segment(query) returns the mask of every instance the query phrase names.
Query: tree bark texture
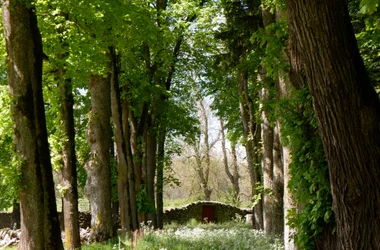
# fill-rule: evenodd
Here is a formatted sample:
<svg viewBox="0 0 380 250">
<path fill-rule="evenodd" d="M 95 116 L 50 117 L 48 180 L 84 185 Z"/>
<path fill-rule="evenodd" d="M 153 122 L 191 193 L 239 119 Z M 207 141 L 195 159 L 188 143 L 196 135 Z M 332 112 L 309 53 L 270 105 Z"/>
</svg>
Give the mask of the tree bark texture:
<svg viewBox="0 0 380 250">
<path fill-rule="evenodd" d="M 15 126 L 15 137 L 16 151 L 21 159 L 21 169 L 22 177 L 19 195 L 21 207 L 21 237 L 18 249 L 63 249 L 57 212 L 49 148 L 48 144 L 42 88 L 42 43 L 36 17 L 35 10 L 31 5 L 30 1 L 2 1 L 3 21 L 8 57 L 8 82 L 11 96 L 13 100 L 12 109 L 12 116 Z"/>
<path fill-rule="evenodd" d="M 61 81 L 59 85 L 60 91 L 60 102 L 61 106 L 60 111 L 60 116 L 63 123 L 62 125 L 63 137 L 62 150 L 63 168 L 62 172 L 63 182 L 65 189 L 63 196 L 63 211 L 64 217 L 65 239 L 65 243 L 66 249 L 77 249 L 81 247 L 80 240 L 79 227 L 78 204 L 77 175 L 76 163 L 77 163 L 75 151 L 75 137 L 74 118 L 73 105 L 74 103 L 71 83 L 68 79 L 64 79 L 64 75 L 63 68 L 59 68 Z"/>
<path fill-rule="evenodd" d="M 298 39 L 300 47 L 299 51 L 302 62 L 305 66 L 306 79 L 309 86 L 318 121 L 320 132 L 327 157 L 329 168 L 335 215 L 337 220 L 337 230 L 340 249 L 377 249 L 380 245 L 380 218 L 379 214 L 380 202 L 380 147 L 380 102 L 370 82 L 360 55 L 349 17 L 346 0 L 329 0 L 311 1 L 287 0 L 289 15 L 289 33 L 291 41 Z"/>
<path fill-rule="evenodd" d="M 110 84 L 110 78 L 97 75 L 91 75 L 90 80 L 89 88 L 91 96 L 91 108 L 89 121 L 86 133 L 87 139 L 90 146 L 90 158 L 85 167 L 87 174 L 87 179 L 85 189 L 86 196 L 88 197 L 91 207 L 91 214 L 92 240 L 97 241 L 104 241 L 114 236 L 111 209 L 111 183 L 110 160 L 110 151 L 112 140 L 112 133 L 110 121 L 111 115 Z"/>
<path fill-rule="evenodd" d="M 253 119 L 254 115 L 252 100 L 250 100 L 248 90 L 248 71 L 240 71 L 238 76 L 239 84 L 239 105 L 242 122 L 243 131 L 243 135 L 245 142 L 245 146 L 247 158 L 248 168 L 250 174 L 252 194 L 252 197 L 259 195 L 256 189 L 256 184 L 261 181 L 260 171 L 258 171 L 259 159 L 258 155 L 255 148 L 256 144 L 256 136 L 258 132 Z M 254 208 L 253 208 L 255 229 L 261 230 L 263 229 L 263 215 L 262 202 L 261 197 L 260 199 Z"/>
</svg>

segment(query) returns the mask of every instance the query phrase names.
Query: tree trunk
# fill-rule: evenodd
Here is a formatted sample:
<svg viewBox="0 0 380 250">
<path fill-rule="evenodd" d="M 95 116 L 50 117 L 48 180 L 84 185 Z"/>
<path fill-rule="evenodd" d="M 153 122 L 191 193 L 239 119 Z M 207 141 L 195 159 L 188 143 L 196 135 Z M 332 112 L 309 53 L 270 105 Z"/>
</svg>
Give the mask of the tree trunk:
<svg viewBox="0 0 380 250">
<path fill-rule="evenodd" d="M 234 189 L 235 201 L 238 202 L 239 200 L 240 187 L 239 186 L 239 177 L 240 179 L 239 173 L 239 169 L 237 161 L 236 145 L 232 143 L 231 148 L 232 161 L 233 173 L 233 185 Z"/>
<path fill-rule="evenodd" d="M 110 146 L 112 142 L 112 132 L 110 123 L 111 113 L 110 88 L 110 78 L 97 75 L 91 75 L 89 91 L 91 95 L 91 110 L 90 117 L 86 133 L 91 152 L 90 158 L 85 167 L 87 174 L 87 179 L 85 189 L 86 196 L 88 197 L 91 207 L 91 214 L 92 240 L 97 241 L 103 241 L 113 237 L 113 228 L 111 208 L 111 183 L 110 160 Z"/>
<path fill-rule="evenodd" d="M 262 205 L 261 194 L 257 192 L 256 185 L 260 180 L 260 175 L 258 169 L 258 156 L 256 152 L 255 147 L 256 136 L 258 132 L 254 123 L 253 119 L 254 113 L 253 106 L 249 98 L 248 91 L 248 71 L 239 71 L 239 104 L 243 130 L 243 136 L 245 141 L 245 145 L 248 167 L 250 175 L 252 196 L 257 199 L 256 204 L 253 209 L 255 229 L 263 229 L 263 214 Z"/>
<path fill-rule="evenodd" d="M 18 202 L 14 202 L 13 205 L 11 221 L 11 227 L 15 230 L 20 228 L 21 219 L 20 208 L 20 203 Z"/>
<path fill-rule="evenodd" d="M 200 164 L 199 169 L 203 172 L 201 176 L 204 178 L 201 178 L 202 186 L 204 193 L 204 200 L 209 201 L 211 200 L 212 189 L 209 186 L 209 176 L 211 165 L 210 159 L 210 155 L 209 132 L 208 117 L 203 103 L 203 99 L 202 101 L 199 96 L 197 97 L 198 101 L 198 105 L 200 109 L 200 123 L 202 124 L 203 144 L 205 148 L 204 151 L 205 167 L 202 166 L 204 162 L 200 161 Z"/>
<path fill-rule="evenodd" d="M 238 202 L 239 198 L 240 189 L 239 186 L 239 177 L 237 161 L 236 154 L 236 149 L 235 145 L 231 143 L 232 164 L 231 164 L 233 168 L 233 173 L 231 173 L 228 162 L 228 160 L 226 148 L 226 142 L 224 130 L 224 125 L 221 117 L 220 120 L 220 126 L 222 138 L 221 144 L 222 143 L 223 162 L 226 174 L 231 183 L 233 187 L 233 195 L 232 199 L 234 202 Z"/>
<path fill-rule="evenodd" d="M 66 249 L 77 249 L 81 247 L 80 240 L 79 227 L 78 204 L 77 176 L 75 146 L 75 135 L 74 120 L 73 105 L 74 103 L 71 83 L 68 79 L 64 79 L 64 72 L 62 66 L 59 71 L 61 82 L 59 85 L 60 91 L 60 116 L 63 123 L 62 128 L 63 133 L 62 146 L 63 169 L 62 171 L 63 183 L 65 190 L 63 196 L 63 210 L 65 234 L 65 243 Z"/>
<path fill-rule="evenodd" d="M 274 157 L 276 153 L 278 157 L 279 148 L 277 143 L 277 152 L 275 146 L 275 138 L 274 129 L 271 125 L 269 119 L 269 112 L 264 104 L 270 100 L 270 96 L 269 92 L 273 85 L 270 79 L 266 76 L 265 67 L 261 66 L 259 73 L 259 80 L 263 86 L 261 90 L 260 97 L 263 109 L 262 110 L 262 135 L 263 149 L 262 153 L 263 157 L 263 162 L 262 166 L 263 170 L 264 204 L 263 207 L 264 229 L 267 234 L 274 234 L 281 233 L 283 224 L 281 220 L 283 214 L 279 215 L 282 209 L 282 194 L 280 189 L 276 189 L 274 172 L 276 167 L 276 173 L 280 173 L 280 166 L 274 162 Z M 264 28 L 275 22 L 275 15 L 271 13 L 268 7 L 263 2 L 262 7 L 262 16 Z"/>
<path fill-rule="evenodd" d="M 274 183 L 273 166 L 273 129 L 270 124 L 268 111 L 263 108 L 262 113 L 262 131 L 261 129 L 263 146 L 262 153 L 263 185 L 264 189 L 263 202 L 263 213 L 264 231 L 268 234 L 274 234 L 274 227 L 273 223 L 274 215 L 275 211 L 274 210 L 275 197 L 273 195 L 274 188 L 273 181 Z M 260 96 L 261 102 L 265 104 L 269 99 L 269 93 L 268 89 L 264 88 L 261 91 Z"/>
<path fill-rule="evenodd" d="M 136 123 L 133 113 L 130 109 L 127 100 L 124 100 L 123 105 L 123 117 L 128 114 L 129 123 L 124 122 L 125 142 L 127 143 L 127 156 L 129 169 L 133 170 L 129 171 L 129 175 L 130 186 L 132 182 L 136 184 L 135 185 L 134 189 L 130 189 L 131 195 L 131 201 L 133 201 L 132 197 L 133 191 L 136 197 L 141 188 L 141 185 L 144 184 L 142 176 L 142 158 L 143 158 L 141 150 L 141 142 L 138 141 L 138 138 L 141 138 L 142 133 Z M 144 221 L 144 216 L 140 212 L 136 210 L 138 212 L 138 220 L 140 223 Z M 131 157 L 128 156 L 128 152 L 129 153 Z M 136 204 L 136 208 L 137 210 L 137 202 Z M 126 138 L 130 138 L 129 140 Z M 131 162 L 131 166 L 129 165 Z M 129 148 L 128 146 L 129 142 Z"/>
<path fill-rule="evenodd" d="M 146 153 L 147 161 L 147 172 L 146 170 L 147 181 L 146 185 L 149 202 L 155 209 L 155 182 L 156 164 L 157 142 L 155 133 L 153 132 L 154 128 L 153 129 L 153 124 L 150 124 L 150 128 L 148 132 L 147 133 L 147 155 Z M 148 212 L 147 215 L 147 220 L 151 221 L 152 225 L 157 228 L 156 212 Z M 154 121 L 154 118 L 149 119 Z"/>
<path fill-rule="evenodd" d="M 284 146 L 283 148 L 283 152 L 284 176 L 284 196 L 283 200 L 284 206 L 284 249 L 287 250 L 295 250 L 297 249 L 295 245 L 294 240 L 292 236 L 295 232 L 295 229 L 292 229 L 289 225 L 288 215 L 290 210 L 295 209 L 296 209 L 297 206 L 293 198 L 293 194 L 290 191 L 288 187 L 289 182 L 291 179 L 289 164 L 291 163 L 291 159 L 290 152 L 289 148 Z"/>
<path fill-rule="evenodd" d="M 36 17 L 35 10 L 30 1 L 11 1 L 2 1 L 3 22 L 8 56 L 8 81 L 12 103 L 12 116 L 15 126 L 15 137 L 16 151 L 21 159 L 20 167 L 22 175 L 19 194 L 21 207 L 21 237 L 18 249 L 48 249 L 63 250 L 55 198 L 54 187 L 47 135 L 44 105 L 42 90 L 42 43 Z"/>
<path fill-rule="evenodd" d="M 118 196 L 120 211 L 120 217 L 121 229 L 126 232 L 131 230 L 131 221 L 130 196 L 129 192 L 128 171 L 128 167 L 126 151 L 126 143 L 124 139 L 123 122 L 121 102 L 120 96 L 120 89 L 118 79 L 118 59 L 114 49 L 110 47 L 111 67 L 111 108 L 115 137 L 117 155 L 118 173 L 118 178 L 117 182 L 118 190 Z"/>
<path fill-rule="evenodd" d="M 284 246 L 284 250 L 296 250 L 295 242 L 292 236 L 295 232 L 295 229 L 290 228 L 288 218 L 288 214 L 291 209 L 296 209 L 297 207 L 295 200 L 293 199 L 293 195 L 288 188 L 289 182 L 291 178 L 289 166 L 291 162 L 291 152 L 289 147 L 282 145 L 281 150 L 282 150 L 283 178 L 283 212 Z M 283 98 L 289 98 L 290 84 L 288 80 L 283 77 L 279 77 L 277 85 L 277 96 L 279 101 Z M 278 132 L 281 137 L 281 121 L 278 121 Z"/>
<path fill-rule="evenodd" d="M 339 244 L 338 249 L 377 249 L 380 244 L 380 217 L 378 213 L 380 206 L 380 169 L 376 166 L 380 166 L 380 101 L 371 85 L 358 49 L 350 21 L 346 1 L 342 0 L 305 1 L 287 0 L 289 15 L 289 33 L 291 41 L 298 39 L 300 48 L 299 52 L 305 71 L 319 125 L 319 128 L 328 162 L 335 215 L 337 220 L 337 229 Z"/>
<path fill-rule="evenodd" d="M 284 184 L 283 164 L 282 159 L 282 148 L 280 140 L 280 124 L 278 120 L 276 126 L 274 129 L 273 155 L 273 200 L 274 204 L 273 205 L 273 212 L 274 216 L 272 220 L 273 222 L 273 233 L 277 235 L 284 233 L 284 211 L 283 206 Z"/>
<path fill-rule="evenodd" d="M 164 189 L 163 191 L 164 185 L 164 178 L 165 156 L 165 152 L 166 130 L 166 125 L 161 122 L 160 126 L 163 126 L 163 128 L 160 128 L 160 131 L 158 139 L 158 145 L 157 160 L 158 158 L 157 167 L 156 195 L 157 211 L 157 227 L 160 229 L 164 228 L 163 227 L 163 212 L 164 206 L 163 197 Z"/>
</svg>

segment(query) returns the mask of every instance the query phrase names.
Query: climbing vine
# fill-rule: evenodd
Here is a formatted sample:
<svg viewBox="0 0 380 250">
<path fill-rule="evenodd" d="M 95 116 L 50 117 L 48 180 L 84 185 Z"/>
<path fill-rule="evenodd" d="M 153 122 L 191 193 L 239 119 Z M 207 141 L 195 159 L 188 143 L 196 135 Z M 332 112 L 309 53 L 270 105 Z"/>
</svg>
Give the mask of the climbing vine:
<svg viewBox="0 0 380 250">
<path fill-rule="evenodd" d="M 304 88 L 293 92 L 290 98 L 281 100 L 277 105 L 276 113 L 282 120 L 282 139 L 285 145 L 289 146 L 292 152 L 290 168 L 291 179 L 288 186 L 299 208 L 290 211 L 288 216 L 290 227 L 298 229 L 294 236 L 295 242 L 301 249 L 315 249 L 315 244 L 314 240 L 326 229 L 334 226 L 334 220 L 332 208 L 332 200 L 329 180 L 328 167 L 322 143 L 317 131 L 317 122 L 313 110 L 311 98 L 308 89 Z"/>
</svg>

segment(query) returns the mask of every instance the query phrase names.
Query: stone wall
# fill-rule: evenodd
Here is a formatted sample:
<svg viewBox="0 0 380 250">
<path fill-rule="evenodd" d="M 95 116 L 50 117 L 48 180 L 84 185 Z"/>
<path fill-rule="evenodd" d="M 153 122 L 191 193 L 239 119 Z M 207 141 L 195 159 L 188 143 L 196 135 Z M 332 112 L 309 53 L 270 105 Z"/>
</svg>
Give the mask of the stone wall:
<svg viewBox="0 0 380 250">
<path fill-rule="evenodd" d="M 202 221 L 202 214 L 203 206 L 215 206 L 215 215 L 216 223 L 220 223 L 230 221 L 236 218 L 237 214 L 241 216 L 244 220 L 245 215 L 253 213 L 247 209 L 241 209 L 224 203 L 208 201 L 198 201 L 200 202 L 195 202 L 179 208 L 170 209 L 165 211 L 163 219 L 164 223 L 170 223 L 175 222 L 181 224 L 185 224 L 191 219 L 195 219 L 198 221 Z"/>
<path fill-rule="evenodd" d="M 14 225 L 16 223 L 12 222 L 12 213 L 2 212 L 0 212 L 0 229 L 5 228 L 7 228 L 16 229 Z M 86 228 L 91 226 L 91 216 L 90 212 L 80 212 L 79 215 L 79 223 L 81 228 Z M 63 222 L 63 214 L 60 212 L 58 212 L 59 219 L 60 221 Z M 61 224 L 61 229 L 63 229 L 63 223 L 62 223 Z"/>
<path fill-rule="evenodd" d="M 2 212 L 0 212 L 0 229 L 3 228 L 12 228 L 13 230 L 14 226 L 12 222 L 12 213 Z"/>
</svg>

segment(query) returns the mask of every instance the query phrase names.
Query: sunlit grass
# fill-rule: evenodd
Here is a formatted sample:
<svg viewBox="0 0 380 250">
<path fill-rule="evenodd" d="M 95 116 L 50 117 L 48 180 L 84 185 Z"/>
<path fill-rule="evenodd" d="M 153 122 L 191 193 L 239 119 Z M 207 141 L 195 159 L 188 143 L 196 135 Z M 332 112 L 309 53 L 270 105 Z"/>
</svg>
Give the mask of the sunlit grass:
<svg viewBox="0 0 380 250">
<path fill-rule="evenodd" d="M 154 250 L 162 250 L 166 249 L 181 250 L 189 249 L 200 250 L 210 250 L 215 249 L 224 250 L 243 250 L 247 249 L 268 250 L 278 250 L 283 249 L 283 244 L 282 240 L 265 236 L 263 232 L 251 229 L 249 225 L 235 222 L 219 224 L 208 224 L 192 225 L 193 221 L 191 224 L 183 227 L 173 228 L 175 227 L 168 227 L 164 230 L 159 231 L 147 230 L 144 235 L 144 236 L 138 243 L 138 249 L 145 250 L 151 249 Z"/>
<path fill-rule="evenodd" d="M 208 224 L 202 224 L 195 220 L 191 220 L 184 226 L 179 226 L 175 224 L 165 225 L 164 230 L 154 230 L 150 227 L 144 226 L 144 236 L 137 241 L 137 250 L 217 250 L 279 250 L 284 250 L 282 236 L 274 237 L 268 237 L 261 231 L 251 229 L 251 225 L 236 220 L 231 222 L 219 224 L 210 223 Z M 83 244 L 81 249 L 86 250 L 127 250 L 132 249 L 130 239 L 124 239 L 119 236 L 103 243 L 95 243 L 87 245 Z M 6 248 L 8 250 L 16 249 L 16 247 Z"/>
</svg>

